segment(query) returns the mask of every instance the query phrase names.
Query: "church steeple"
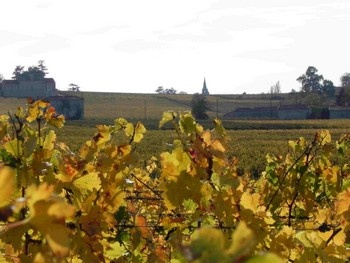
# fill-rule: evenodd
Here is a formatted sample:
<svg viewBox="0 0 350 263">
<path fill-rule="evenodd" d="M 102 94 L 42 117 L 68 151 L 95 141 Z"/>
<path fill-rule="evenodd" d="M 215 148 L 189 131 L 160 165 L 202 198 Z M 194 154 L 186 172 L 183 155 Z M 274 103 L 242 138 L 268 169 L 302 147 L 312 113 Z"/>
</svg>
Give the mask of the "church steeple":
<svg viewBox="0 0 350 263">
<path fill-rule="evenodd" d="M 209 95 L 209 91 L 208 91 L 205 78 L 204 79 L 202 91 L 202 95 Z"/>
</svg>

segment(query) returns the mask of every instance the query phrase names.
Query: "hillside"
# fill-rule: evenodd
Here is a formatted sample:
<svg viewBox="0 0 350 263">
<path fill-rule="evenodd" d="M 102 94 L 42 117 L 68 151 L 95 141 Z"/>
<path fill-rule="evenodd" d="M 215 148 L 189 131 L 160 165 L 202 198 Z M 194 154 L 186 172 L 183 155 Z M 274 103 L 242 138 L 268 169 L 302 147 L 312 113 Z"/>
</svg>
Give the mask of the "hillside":
<svg viewBox="0 0 350 263">
<path fill-rule="evenodd" d="M 164 111 L 170 110 L 177 111 L 191 110 L 191 101 L 193 95 L 185 94 L 175 94 L 171 95 L 163 94 L 142 94 L 120 93 L 106 93 L 84 92 L 81 95 L 85 98 L 85 114 L 86 118 L 113 118 L 117 116 L 122 116 L 126 118 L 139 119 L 159 119 Z M 233 110 L 238 107 L 275 106 L 281 103 L 285 103 L 289 99 L 289 94 L 281 94 L 278 99 L 270 99 L 270 94 L 262 94 L 258 95 L 208 95 L 207 99 L 209 103 L 210 111 L 208 112 L 211 117 L 220 117 L 224 114 Z"/>
</svg>

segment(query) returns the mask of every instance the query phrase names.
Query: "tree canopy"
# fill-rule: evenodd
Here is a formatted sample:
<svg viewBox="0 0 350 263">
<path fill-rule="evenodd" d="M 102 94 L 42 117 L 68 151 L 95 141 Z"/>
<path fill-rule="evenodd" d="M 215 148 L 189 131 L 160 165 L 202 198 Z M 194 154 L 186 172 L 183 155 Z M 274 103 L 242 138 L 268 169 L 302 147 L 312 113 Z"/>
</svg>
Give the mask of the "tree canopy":
<svg viewBox="0 0 350 263">
<path fill-rule="evenodd" d="M 344 87 L 350 87 L 350 73 L 345 73 L 341 76 L 340 80 L 341 82 L 341 86 Z"/>
<path fill-rule="evenodd" d="M 323 75 L 317 73 L 318 71 L 315 67 L 311 66 L 309 66 L 306 71 L 307 72 L 303 74 L 297 78 L 297 81 L 301 83 L 301 91 L 307 93 L 313 93 L 327 97 L 334 97 L 335 93 L 335 88 L 333 82 L 324 78 Z"/>
<path fill-rule="evenodd" d="M 321 86 L 322 88 L 321 82 L 324 79 L 322 75 L 316 73 L 319 71 L 314 67 L 313 66 L 309 66 L 306 71 L 307 72 L 303 74 L 297 78 L 297 81 L 301 83 L 301 89 L 302 91 L 307 93 L 312 92 L 319 93 L 322 91 Z"/>
<path fill-rule="evenodd" d="M 25 67 L 20 65 L 16 66 L 16 67 L 13 73 L 13 77 L 12 78 L 16 80 L 26 81 L 33 80 L 40 80 L 44 79 L 46 74 L 48 74 L 46 66 L 45 67 L 44 62 L 43 60 L 39 60 L 37 66 L 31 66 L 26 70 L 25 71 Z"/>
<path fill-rule="evenodd" d="M 197 94 L 194 94 L 191 101 L 192 111 L 193 116 L 198 119 L 208 119 L 209 117 L 207 113 L 206 113 L 209 109 L 208 102 L 203 94 L 195 93 Z"/>
</svg>

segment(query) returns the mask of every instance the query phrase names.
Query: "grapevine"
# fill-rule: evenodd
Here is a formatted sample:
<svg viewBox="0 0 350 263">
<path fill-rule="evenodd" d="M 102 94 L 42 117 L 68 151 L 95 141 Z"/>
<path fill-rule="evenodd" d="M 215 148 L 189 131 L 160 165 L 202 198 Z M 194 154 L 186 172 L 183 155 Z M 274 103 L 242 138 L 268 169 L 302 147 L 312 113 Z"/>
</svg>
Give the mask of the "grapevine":
<svg viewBox="0 0 350 263">
<path fill-rule="evenodd" d="M 122 118 L 116 118 L 113 125 L 97 125 L 95 134 L 76 152 L 71 151 L 67 145 L 57 137 L 56 131 L 64 126 L 64 116 L 58 115 L 48 101 L 28 101 L 27 109 L 19 108 L 16 114 L 0 115 L 0 262 L 346 262 L 349 258 L 350 196 L 349 157 L 350 135 L 345 135 L 333 144 L 330 132 L 324 130 L 318 131 L 310 142 L 303 138 L 288 142 L 289 152 L 284 156 L 266 155 L 266 170 L 256 179 L 252 179 L 250 175 L 238 173 L 238 160 L 229 158 L 226 152 L 230 140 L 220 120 L 215 119 L 213 130 L 206 129 L 197 123 L 190 112 L 165 112 L 160 121 L 160 127 L 171 124 L 177 137 L 172 144 L 172 149 L 150 159 L 141 166 L 137 156 L 137 146 L 147 134 L 146 129 L 140 122 L 134 124 Z"/>
</svg>

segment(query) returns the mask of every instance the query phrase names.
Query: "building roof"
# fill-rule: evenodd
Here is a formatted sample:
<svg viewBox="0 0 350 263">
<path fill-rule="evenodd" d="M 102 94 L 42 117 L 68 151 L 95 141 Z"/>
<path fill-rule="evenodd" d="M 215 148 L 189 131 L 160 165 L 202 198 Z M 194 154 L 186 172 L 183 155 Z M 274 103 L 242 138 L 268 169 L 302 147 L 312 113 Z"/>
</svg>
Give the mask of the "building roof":
<svg viewBox="0 0 350 263">
<path fill-rule="evenodd" d="M 288 105 L 280 105 L 278 108 L 278 110 L 308 110 L 311 108 L 307 105 L 303 104 L 292 104 Z"/>
</svg>

